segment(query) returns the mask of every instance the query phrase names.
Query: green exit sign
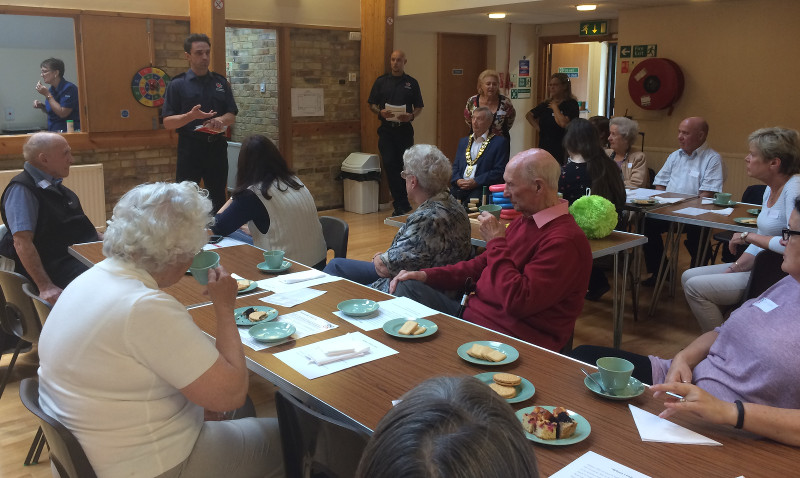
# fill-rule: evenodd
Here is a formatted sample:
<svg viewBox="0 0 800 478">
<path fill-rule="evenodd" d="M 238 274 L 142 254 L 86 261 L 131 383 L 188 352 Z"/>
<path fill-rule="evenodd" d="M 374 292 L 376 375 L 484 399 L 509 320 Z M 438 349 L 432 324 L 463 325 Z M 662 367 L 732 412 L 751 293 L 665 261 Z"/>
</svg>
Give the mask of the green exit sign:
<svg viewBox="0 0 800 478">
<path fill-rule="evenodd" d="M 579 36 L 602 36 L 608 34 L 608 21 L 591 21 L 589 22 L 581 22 L 580 27 Z"/>
</svg>

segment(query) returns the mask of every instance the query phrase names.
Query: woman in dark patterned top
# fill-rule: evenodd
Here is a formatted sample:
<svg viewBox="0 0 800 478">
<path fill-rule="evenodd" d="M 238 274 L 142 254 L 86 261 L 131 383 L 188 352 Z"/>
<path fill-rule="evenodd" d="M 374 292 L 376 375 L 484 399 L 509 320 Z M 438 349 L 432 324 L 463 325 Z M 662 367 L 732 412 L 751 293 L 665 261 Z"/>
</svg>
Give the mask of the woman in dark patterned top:
<svg viewBox="0 0 800 478">
<path fill-rule="evenodd" d="M 471 253 L 470 236 L 471 230 L 469 220 L 463 207 L 448 192 L 451 169 L 450 162 L 436 146 L 422 144 L 413 146 L 404 153 L 404 170 L 401 175 L 405 180 L 409 199 L 419 207 L 407 217 L 405 224 L 400 228 L 388 250 L 374 254 L 372 262 L 335 258 L 324 268 L 325 272 L 388 292 L 389 280 L 402 270 L 416 270 L 455 263 L 469 258 Z"/>
</svg>

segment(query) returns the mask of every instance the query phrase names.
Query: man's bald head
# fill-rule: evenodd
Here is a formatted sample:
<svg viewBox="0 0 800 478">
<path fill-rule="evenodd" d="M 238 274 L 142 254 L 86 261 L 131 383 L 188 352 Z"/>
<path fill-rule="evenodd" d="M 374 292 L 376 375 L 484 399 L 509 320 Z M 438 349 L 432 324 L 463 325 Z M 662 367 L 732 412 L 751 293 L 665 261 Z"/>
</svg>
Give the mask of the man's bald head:
<svg viewBox="0 0 800 478">
<path fill-rule="evenodd" d="M 33 134 L 23 146 L 23 155 L 26 161 L 30 162 L 37 166 L 37 158 L 39 154 L 49 149 L 61 141 L 65 141 L 62 136 L 54 133 L 46 132 L 38 132 Z"/>
<path fill-rule="evenodd" d="M 405 65 L 407 61 L 405 53 L 401 50 L 396 50 L 391 53 L 390 59 L 390 65 L 391 71 L 393 76 L 399 76 L 403 74 Z"/>
<path fill-rule="evenodd" d="M 509 198 L 516 209 L 525 215 L 530 216 L 544 209 L 554 206 L 558 201 L 557 193 L 560 174 L 560 166 L 550 153 L 542 149 L 534 148 L 519 153 L 510 160 L 505 169 L 504 178 L 506 184 L 505 197 Z"/>
<path fill-rule="evenodd" d="M 680 123 L 678 139 L 682 150 L 687 154 L 692 154 L 698 148 L 704 144 L 707 139 L 709 130 L 709 126 L 705 119 L 701 117 L 690 117 L 685 119 Z"/>
<path fill-rule="evenodd" d="M 23 146 L 23 155 L 26 160 L 38 169 L 56 178 L 64 178 L 68 176 L 70 165 L 74 162 L 69 145 L 65 139 L 60 135 L 48 132 L 40 132 L 32 135 Z"/>
</svg>

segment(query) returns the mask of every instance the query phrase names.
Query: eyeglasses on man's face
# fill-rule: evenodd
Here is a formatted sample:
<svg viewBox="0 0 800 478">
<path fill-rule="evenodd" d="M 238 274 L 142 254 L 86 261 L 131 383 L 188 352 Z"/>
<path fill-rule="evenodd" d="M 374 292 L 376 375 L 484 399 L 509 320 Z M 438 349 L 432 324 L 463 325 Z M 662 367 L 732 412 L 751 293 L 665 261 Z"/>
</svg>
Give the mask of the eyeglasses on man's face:
<svg viewBox="0 0 800 478">
<path fill-rule="evenodd" d="M 790 236 L 795 235 L 800 235 L 800 231 L 791 230 L 791 229 L 786 228 L 782 230 L 782 239 L 785 241 L 789 241 Z"/>
</svg>

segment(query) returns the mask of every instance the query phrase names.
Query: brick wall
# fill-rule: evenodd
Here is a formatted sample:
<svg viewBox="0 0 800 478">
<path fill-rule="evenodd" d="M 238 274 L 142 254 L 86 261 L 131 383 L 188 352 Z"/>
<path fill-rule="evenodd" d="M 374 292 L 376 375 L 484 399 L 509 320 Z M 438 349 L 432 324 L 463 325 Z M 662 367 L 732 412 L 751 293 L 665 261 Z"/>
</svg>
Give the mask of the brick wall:
<svg viewBox="0 0 800 478">
<path fill-rule="evenodd" d="M 324 92 L 324 117 L 303 117 L 293 118 L 293 123 L 316 122 L 333 122 L 359 119 L 359 82 L 348 82 L 348 72 L 359 72 L 360 50 L 359 42 L 348 40 L 348 31 L 295 28 L 290 31 L 290 50 L 293 88 L 322 88 Z M 312 194 L 319 209 L 341 208 L 343 204 L 342 182 L 334 179 L 339 173 L 341 164 L 349 153 L 360 151 L 360 133 L 350 134 L 325 134 L 307 137 L 293 137 L 293 166 Z"/>
<path fill-rule="evenodd" d="M 227 75 L 233 87 L 234 96 L 239 110 L 232 134 L 232 140 L 239 142 L 250 135 L 259 134 L 266 136 L 278 145 L 278 65 L 277 30 L 227 27 L 226 32 L 226 56 L 228 67 Z M 260 88 L 263 83 L 265 89 L 263 93 Z"/>
</svg>

